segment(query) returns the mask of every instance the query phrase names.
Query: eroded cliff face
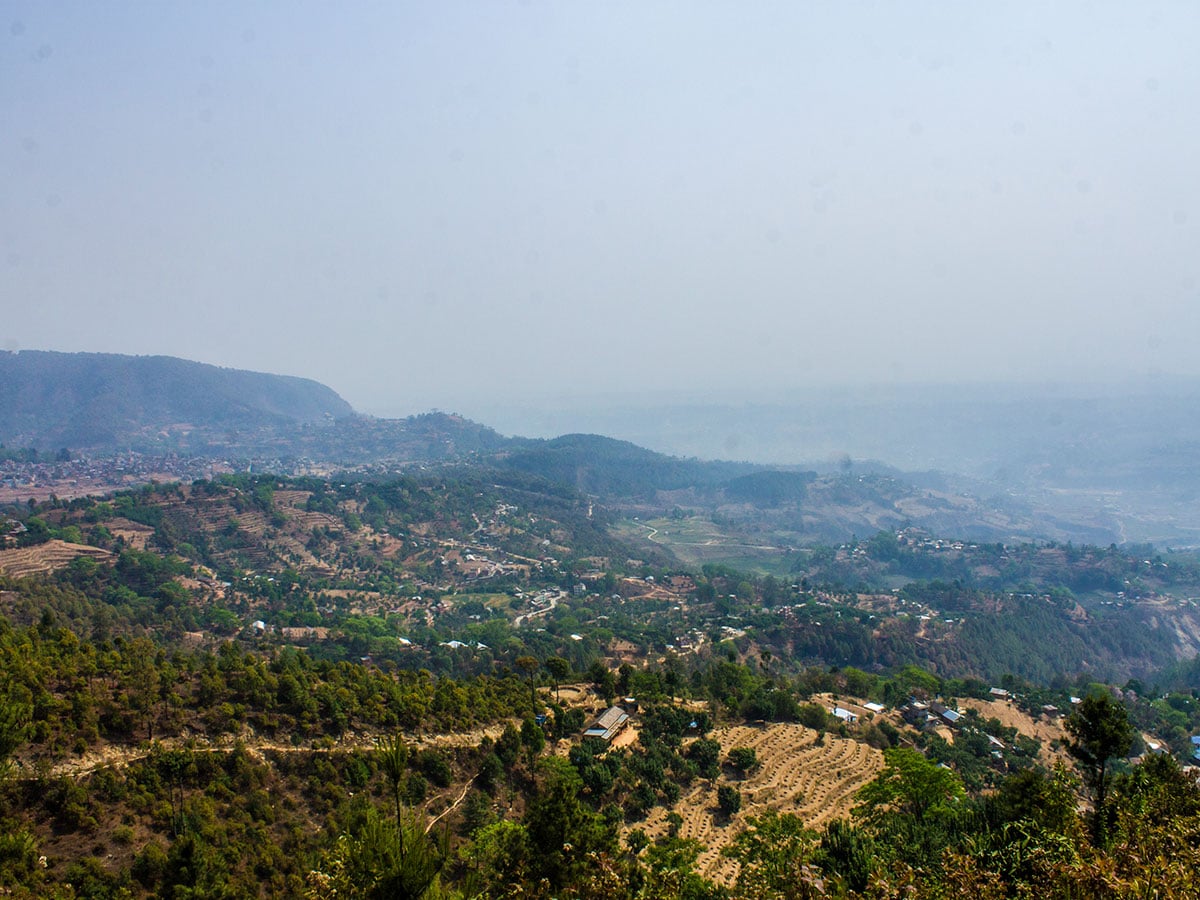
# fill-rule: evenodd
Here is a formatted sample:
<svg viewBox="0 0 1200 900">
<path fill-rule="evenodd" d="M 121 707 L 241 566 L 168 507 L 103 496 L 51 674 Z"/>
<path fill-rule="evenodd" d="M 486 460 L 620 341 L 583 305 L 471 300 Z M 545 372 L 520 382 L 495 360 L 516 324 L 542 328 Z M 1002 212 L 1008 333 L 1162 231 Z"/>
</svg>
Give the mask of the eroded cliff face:
<svg viewBox="0 0 1200 900">
<path fill-rule="evenodd" d="M 1194 607 L 1177 610 L 1165 618 L 1176 634 L 1179 642 L 1177 655 L 1179 659 L 1190 659 L 1200 654 L 1200 608 Z"/>
</svg>

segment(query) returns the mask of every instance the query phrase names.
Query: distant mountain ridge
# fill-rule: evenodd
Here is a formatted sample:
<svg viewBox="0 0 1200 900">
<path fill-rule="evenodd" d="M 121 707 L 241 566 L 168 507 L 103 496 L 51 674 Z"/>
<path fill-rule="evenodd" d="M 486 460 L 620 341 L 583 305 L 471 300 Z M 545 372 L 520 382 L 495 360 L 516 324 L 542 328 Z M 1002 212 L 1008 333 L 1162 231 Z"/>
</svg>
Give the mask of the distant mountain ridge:
<svg viewBox="0 0 1200 900">
<path fill-rule="evenodd" d="M 108 354 L 25 351 L 0 355 L 0 442 L 12 448 L 67 449 L 103 454 L 128 448 L 142 452 L 216 457 L 253 465 L 256 471 L 285 471 L 294 463 L 322 465 L 380 478 L 408 466 L 458 465 L 530 476 L 577 491 L 624 515 L 645 518 L 661 515 L 708 520 L 759 549 L 801 545 L 816 540 L 840 542 L 858 535 L 915 525 L 934 533 L 985 541 L 1038 539 L 1075 540 L 1106 544 L 1122 538 L 1105 515 L 1057 516 L 1037 511 L 998 492 L 984 502 L 969 492 L 927 474 L 916 479 L 906 473 L 847 462 L 824 474 L 792 467 L 674 457 L 599 434 L 569 434 L 550 439 L 506 437 L 487 426 L 453 414 L 434 412 L 401 419 L 379 419 L 358 414 L 330 388 L 309 379 L 230 369 L 163 356 L 137 357 Z M 721 543 L 706 533 L 684 550 Z"/>
<path fill-rule="evenodd" d="M 171 357 L 29 351 L 0 354 L 0 441 L 16 446 L 91 448 L 134 443 L 166 426 L 187 426 L 208 431 L 313 424 L 355 415 L 351 406 L 330 388 L 310 379 L 223 368 Z"/>
<path fill-rule="evenodd" d="M 516 448 L 501 463 L 504 467 L 543 477 L 555 482 L 568 485 L 583 493 L 612 497 L 652 496 L 656 491 L 698 487 L 711 488 L 740 475 L 757 471 L 763 467 L 747 463 L 682 459 L 658 453 L 628 442 L 593 434 L 570 434 L 547 440 L 516 439 L 510 443 Z"/>
</svg>

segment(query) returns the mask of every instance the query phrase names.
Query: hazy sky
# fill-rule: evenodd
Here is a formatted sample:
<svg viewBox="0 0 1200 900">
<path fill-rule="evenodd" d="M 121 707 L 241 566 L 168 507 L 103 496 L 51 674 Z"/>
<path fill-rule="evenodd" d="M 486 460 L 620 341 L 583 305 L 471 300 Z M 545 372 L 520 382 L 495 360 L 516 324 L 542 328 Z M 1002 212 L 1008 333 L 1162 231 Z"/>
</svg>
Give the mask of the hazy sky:
<svg viewBox="0 0 1200 900">
<path fill-rule="evenodd" d="M 4 347 L 160 354 L 321 379 L 361 410 L 386 414 L 453 407 L 485 420 L 491 400 L 693 388 L 747 390 L 848 382 L 1081 378 L 1200 371 L 1200 3 L 665 3 L 57 3 L 0 1 L 0 342 Z"/>
</svg>

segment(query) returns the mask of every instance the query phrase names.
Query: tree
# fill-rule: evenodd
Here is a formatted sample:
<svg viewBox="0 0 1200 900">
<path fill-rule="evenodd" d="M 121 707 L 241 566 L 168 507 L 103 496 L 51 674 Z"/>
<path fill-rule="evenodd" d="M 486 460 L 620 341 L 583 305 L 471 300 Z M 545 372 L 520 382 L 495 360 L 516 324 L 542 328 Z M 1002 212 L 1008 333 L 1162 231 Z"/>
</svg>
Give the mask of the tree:
<svg viewBox="0 0 1200 900">
<path fill-rule="evenodd" d="M 24 743 L 28 730 L 28 725 L 32 716 L 32 707 L 27 703 L 14 698 L 11 686 L 9 692 L 0 701 L 0 782 L 8 772 L 10 767 L 10 757 Z"/>
<path fill-rule="evenodd" d="M 687 755 L 697 766 L 702 777 L 712 782 L 716 779 L 719 773 L 720 745 L 716 740 L 705 738 L 699 738 L 691 744 L 687 751 Z"/>
<path fill-rule="evenodd" d="M 545 668 L 550 675 L 554 684 L 556 701 L 559 699 L 559 685 L 569 677 L 571 669 L 570 664 L 566 659 L 556 656 L 551 656 L 545 662 Z"/>
<path fill-rule="evenodd" d="M 158 770 L 166 778 L 172 810 L 172 831 L 177 838 L 184 833 L 184 793 L 183 778 L 192 761 L 190 751 L 178 748 L 165 750 L 157 742 L 153 748 L 152 757 Z"/>
<path fill-rule="evenodd" d="M 462 834 L 469 837 L 484 827 L 491 824 L 495 819 L 492 807 L 492 801 L 488 794 L 478 790 L 474 790 L 469 793 L 463 806 L 463 817 Z"/>
<path fill-rule="evenodd" d="M 735 768 L 742 777 L 760 765 L 756 752 L 753 748 L 741 747 L 735 747 L 729 753 L 727 758 L 729 763 Z"/>
<path fill-rule="evenodd" d="M 644 860 L 645 882 L 641 896 L 652 897 L 702 898 L 712 896 L 711 886 L 695 871 L 695 864 L 703 847 L 696 841 L 673 838 L 669 838 L 653 844 L 647 849 Z"/>
<path fill-rule="evenodd" d="M 793 814 L 769 810 L 761 816 L 747 818 L 745 829 L 721 853 L 737 861 L 739 868 L 736 882 L 739 895 L 750 898 L 798 898 L 818 895 L 812 883 L 819 875 L 809 863 L 816 834 L 804 827 L 803 821 Z"/>
<path fill-rule="evenodd" d="M 829 713 L 819 704 L 809 703 L 799 707 L 798 714 L 798 721 L 805 726 L 822 732 L 827 726 L 830 719 Z"/>
<path fill-rule="evenodd" d="M 1058 767 L 1050 778 L 1040 769 L 1033 768 L 1022 770 L 1010 776 L 1001 783 L 997 792 L 986 800 L 987 816 L 1005 824 L 1023 821 L 1035 823 L 1048 832 L 1065 833 L 1068 829 L 1068 824 L 1075 816 L 1076 799 L 1065 769 Z"/>
<path fill-rule="evenodd" d="M 1108 811 L 1106 806 L 1109 777 L 1109 760 L 1128 754 L 1134 738 L 1134 731 L 1128 720 L 1125 708 L 1106 693 L 1095 693 L 1084 698 L 1067 718 L 1064 724 L 1070 736 L 1066 743 L 1068 751 L 1080 764 L 1085 782 L 1093 792 L 1095 807 L 1092 822 L 1093 842 L 1100 848 L 1105 842 Z"/>
<path fill-rule="evenodd" d="M 718 789 L 717 794 L 718 806 L 722 814 L 730 818 L 740 810 L 742 797 L 740 791 L 736 788 L 730 785 L 721 785 Z"/>
<path fill-rule="evenodd" d="M 509 721 L 495 745 L 495 753 L 506 769 L 510 769 L 516 764 L 521 745 L 519 730 Z"/>
<path fill-rule="evenodd" d="M 392 790 L 395 808 L 397 827 L 401 824 L 401 794 L 405 781 L 408 757 L 408 748 L 397 734 L 387 738 L 381 739 L 378 744 L 381 766 Z"/>
<path fill-rule="evenodd" d="M 470 896 L 514 896 L 530 878 L 529 868 L 532 855 L 528 831 L 524 825 L 506 820 L 501 820 L 485 826 L 475 833 L 471 842 L 460 851 L 460 855 L 469 870 L 473 891 L 468 892 Z"/>
<path fill-rule="evenodd" d="M 526 749 L 528 766 L 532 774 L 536 759 L 544 748 L 546 743 L 545 731 L 530 717 L 523 721 L 520 731 L 521 744 Z"/>
<path fill-rule="evenodd" d="M 537 791 L 528 803 L 523 821 L 532 853 L 530 861 L 534 878 L 546 878 L 550 886 L 555 889 L 581 882 L 593 864 L 595 853 L 616 851 L 616 831 L 584 805 L 579 796 L 582 785 L 581 777 L 565 758 L 550 756 L 542 759 L 539 764 L 541 776 Z"/>
<path fill-rule="evenodd" d="M 861 893 L 866 889 L 874 863 L 874 848 L 871 840 L 846 820 L 838 818 L 829 824 L 821 838 L 819 847 L 814 855 L 814 861 L 826 874 L 839 878 L 849 890 Z"/>
<path fill-rule="evenodd" d="M 680 659 L 674 651 L 668 650 L 664 659 L 663 683 L 673 703 L 676 696 L 682 694 L 684 686 L 684 676 Z"/>
<path fill-rule="evenodd" d="M 919 821 L 939 810 L 956 803 L 966 795 L 959 779 L 951 770 L 937 766 L 917 751 L 904 748 L 894 748 L 884 751 L 886 766 L 876 779 L 860 789 L 857 796 L 860 802 L 855 813 L 870 821 L 898 812 L 908 815 Z"/>
<path fill-rule="evenodd" d="M 411 900 L 442 896 L 438 877 L 449 856 L 448 832 L 429 833 L 422 818 L 412 813 L 406 814 L 397 825 L 383 819 L 372 809 L 354 829 L 339 836 L 332 850 L 325 855 L 318 870 L 309 873 L 306 896 L 323 900 L 342 898 L 407 898 Z"/>
<path fill-rule="evenodd" d="M 606 703 L 611 703 L 616 695 L 616 675 L 599 660 L 595 660 L 588 670 L 588 676 L 596 689 L 604 699 Z"/>
<path fill-rule="evenodd" d="M 536 658 L 528 655 L 523 655 L 517 657 L 514 663 L 517 669 L 524 673 L 529 680 L 531 699 L 531 705 L 535 712 L 537 708 L 536 693 L 536 685 L 535 676 L 540 666 Z"/>
<path fill-rule="evenodd" d="M 966 793 L 961 781 L 953 771 L 935 764 L 916 751 L 904 748 L 893 748 L 884 751 L 885 767 L 877 777 L 858 791 L 859 804 L 852 814 L 862 820 L 867 833 L 895 857 L 917 866 L 932 866 L 955 837 Z"/>
</svg>

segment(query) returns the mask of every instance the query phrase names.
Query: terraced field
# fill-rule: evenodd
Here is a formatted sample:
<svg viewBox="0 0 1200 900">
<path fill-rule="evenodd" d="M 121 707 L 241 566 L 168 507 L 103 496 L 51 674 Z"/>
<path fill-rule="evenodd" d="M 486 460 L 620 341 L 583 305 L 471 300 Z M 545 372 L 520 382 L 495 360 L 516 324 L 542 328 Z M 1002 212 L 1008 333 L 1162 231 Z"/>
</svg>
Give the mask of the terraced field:
<svg viewBox="0 0 1200 900">
<path fill-rule="evenodd" d="M 64 568 L 79 556 L 88 556 L 97 560 L 107 560 L 113 556 L 109 551 L 87 545 L 70 543 L 55 539 L 39 545 L 0 551 L 0 570 L 13 577 L 25 577 L 58 570 Z"/>
<path fill-rule="evenodd" d="M 860 742 L 826 735 L 822 744 L 817 744 L 817 731 L 793 724 L 778 724 L 767 726 L 734 726 L 712 735 L 721 743 L 723 756 L 736 746 L 754 748 L 761 766 L 743 781 L 731 780 L 742 792 L 742 811 L 731 824 L 720 821 L 716 800 L 716 787 L 700 781 L 682 797 L 675 810 L 684 819 L 678 836 L 699 841 L 706 848 L 697 861 L 697 869 L 706 876 L 729 884 L 736 873 L 736 865 L 722 858 L 719 851 L 731 842 L 740 829 L 738 820 L 773 809 L 799 816 L 809 827 L 820 829 L 836 818 L 848 815 L 854 803 L 854 793 L 883 769 L 883 753 Z M 651 838 L 666 834 L 668 810 L 656 808 L 643 827 Z"/>
<path fill-rule="evenodd" d="M 128 546 L 138 550 L 145 550 L 154 533 L 154 528 L 137 522 L 122 518 L 114 518 L 106 521 L 105 526 L 113 536 L 122 538 Z"/>
<path fill-rule="evenodd" d="M 302 490 L 290 490 L 280 489 L 275 491 L 273 495 L 275 505 L 282 508 L 303 509 L 312 495 L 312 491 Z"/>
</svg>

